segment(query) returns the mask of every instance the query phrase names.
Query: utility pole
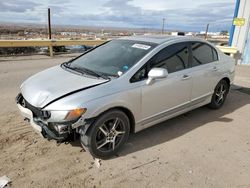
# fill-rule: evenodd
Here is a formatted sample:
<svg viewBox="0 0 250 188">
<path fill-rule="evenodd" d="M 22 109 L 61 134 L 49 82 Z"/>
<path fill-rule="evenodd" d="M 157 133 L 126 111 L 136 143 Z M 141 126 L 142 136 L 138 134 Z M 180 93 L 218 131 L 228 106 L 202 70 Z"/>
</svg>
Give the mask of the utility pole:
<svg viewBox="0 0 250 188">
<path fill-rule="evenodd" d="M 205 36 L 206 41 L 208 37 L 209 24 L 207 24 Z"/>
<path fill-rule="evenodd" d="M 52 39 L 51 34 L 51 19 L 50 8 L 48 8 L 48 37 L 50 41 Z M 49 51 L 51 58 L 53 55 L 53 47 L 51 44 L 49 47 Z"/>
<path fill-rule="evenodd" d="M 50 40 L 51 38 L 51 19 L 50 8 L 48 8 L 48 32 L 49 36 L 48 36 Z"/>
<path fill-rule="evenodd" d="M 161 32 L 163 36 L 164 32 L 165 22 L 165 18 L 163 18 L 162 23 L 162 32 Z"/>
</svg>

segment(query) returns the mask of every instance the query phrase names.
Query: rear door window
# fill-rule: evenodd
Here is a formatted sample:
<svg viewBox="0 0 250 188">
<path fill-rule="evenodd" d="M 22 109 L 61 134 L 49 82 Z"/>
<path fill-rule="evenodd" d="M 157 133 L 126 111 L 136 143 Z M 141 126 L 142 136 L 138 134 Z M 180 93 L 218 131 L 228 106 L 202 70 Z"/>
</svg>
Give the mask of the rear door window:
<svg viewBox="0 0 250 188">
<path fill-rule="evenodd" d="M 192 67 L 210 63 L 218 60 L 218 56 L 216 51 L 210 45 L 203 43 L 197 42 L 193 42 L 191 46 L 192 50 Z"/>
<path fill-rule="evenodd" d="M 213 53 L 213 59 L 214 61 L 218 61 L 218 55 L 217 51 L 213 48 L 212 47 Z"/>
</svg>

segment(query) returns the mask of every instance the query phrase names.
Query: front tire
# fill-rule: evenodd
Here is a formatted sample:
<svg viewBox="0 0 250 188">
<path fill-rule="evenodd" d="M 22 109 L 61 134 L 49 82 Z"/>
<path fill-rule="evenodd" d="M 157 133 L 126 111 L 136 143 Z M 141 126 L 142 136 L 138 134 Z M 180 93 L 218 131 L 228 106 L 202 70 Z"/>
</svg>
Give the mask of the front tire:
<svg viewBox="0 0 250 188">
<path fill-rule="evenodd" d="M 227 95 L 229 91 L 229 85 L 226 80 L 221 80 L 217 85 L 215 88 L 210 104 L 208 106 L 212 109 L 218 109 L 222 107 L 226 99 Z"/>
<path fill-rule="evenodd" d="M 110 110 L 98 117 L 96 121 L 91 125 L 90 126 L 90 130 L 85 134 L 80 137 L 81 144 L 90 152 L 93 157 L 98 158 L 104 159 L 109 158 L 113 156 L 118 152 L 128 139 L 130 130 L 130 125 L 129 120 L 125 113 L 119 110 L 114 109 L 116 110 Z"/>
</svg>

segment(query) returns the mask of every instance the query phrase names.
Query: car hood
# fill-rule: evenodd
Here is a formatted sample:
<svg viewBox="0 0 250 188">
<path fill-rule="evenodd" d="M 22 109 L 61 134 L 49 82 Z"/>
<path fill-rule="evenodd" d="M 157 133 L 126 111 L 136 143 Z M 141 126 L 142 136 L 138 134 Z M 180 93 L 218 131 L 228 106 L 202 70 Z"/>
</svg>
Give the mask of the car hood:
<svg viewBox="0 0 250 188">
<path fill-rule="evenodd" d="M 36 74 L 31 77 L 24 82 L 21 86 L 21 92 L 23 96 L 27 102 L 36 107 L 42 108 L 48 104 L 62 97 L 78 91 L 86 89 L 104 83 L 108 81 L 100 78 L 90 77 L 79 75 L 63 69 L 61 66 L 56 66 Z"/>
</svg>

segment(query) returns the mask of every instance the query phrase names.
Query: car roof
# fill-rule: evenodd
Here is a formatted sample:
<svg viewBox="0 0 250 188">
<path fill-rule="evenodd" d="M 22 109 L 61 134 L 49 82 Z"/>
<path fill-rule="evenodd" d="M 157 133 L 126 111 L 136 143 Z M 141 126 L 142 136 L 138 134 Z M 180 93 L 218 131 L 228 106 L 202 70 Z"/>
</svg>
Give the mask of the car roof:
<svg viewBox="0 0 250 188">
<path fill-rule="evenodd" d="M 122 40 L 130 40 L 135 41 L 148 42 L 152 43 L 161 44 L 167 42 L 169 42 L 173 40 L 184 41 L 191 41 L 189 40 L 196 41 L 201 41 L 206 42 L 206 41 L 199 38 L 192 37 L 180 36 L 174 36 L 158 35 L 142 35 L 140 36 L 133 36 L 123 37 L 119 39 Z"/>
</svg>

